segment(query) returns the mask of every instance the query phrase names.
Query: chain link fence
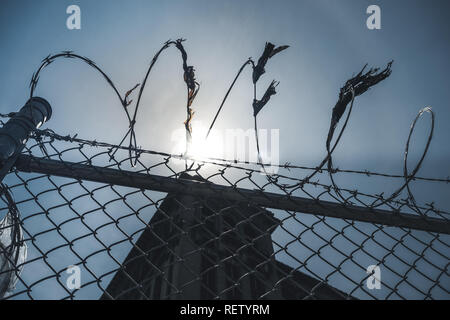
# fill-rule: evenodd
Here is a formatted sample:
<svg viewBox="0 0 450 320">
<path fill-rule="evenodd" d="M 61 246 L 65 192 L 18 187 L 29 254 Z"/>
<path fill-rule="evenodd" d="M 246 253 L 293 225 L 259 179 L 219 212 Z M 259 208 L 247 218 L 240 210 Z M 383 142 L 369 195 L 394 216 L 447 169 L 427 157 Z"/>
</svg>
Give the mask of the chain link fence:
<svg viewBox="0 0 450 320">
<path fill-rule="evenodd" d="M 46 57 L 32 77 L 30 84 L 30 100 L 19 112 L 0 115 L 11 119 L 0 128 L 0 298 L 9 299 L 450 299 L 449 255 L 450 213 L 414 197 L 411 183 L 448 185 L 450 180 L 417 176 L 433 136 L 434 115 L 430 108 L 423 109 L 414 120 L 407 142 L 402 175 L 363 171 L 338 169 L 333 164 L 332 155 L 348 123 L 355 99 L 391 75 L 392 60 L 384 69 L 366 67 L 344 83 L 333 109 L 326 144 L 327 155 L 317 167 L 283 164 L 267 175 L 268 167 L 261 159 L 256 116 L 276 93 L 277 81 L 273 80 L 259 100 L 257 94 L 257 84 L 271 58 L 290 46 L 267 43 L 257 63 L 250 58 L 242 65 L 222 101 L 207 133 L 211 131 L 236 81 L 247 66 L 252 66 L 254 132 L 258 157 L 257 163 L 220 159 L 193 159 L 189 157 L 138 148 L 135 128 L 140 101 L 149 75 L 162 52 L 172 46 L 181 54 L 184 80 L 186 87 L 186 147 L 191 143 L 193 104 L 200 87 L 183 45 L 184 39 L 166 41 L 154 56 L 142 82 L 121 95 L 110 77 L 89 58 L 67 51 Z M 125 113 L 129 129 L 118 145 L 60 135 L 53 131 L 36 129 L 51 116 L 51 106 L 43 99 L 34 96 L 41 72 L 58 59 L 74 59 L 88 65 L 102 76 L 119 100 Z M 431 128 L 423 155 L 412 170 L 407 166 L 410 141 L 416 122 L 425 113 L 431 114 Z M 360 185 L 360 178 L 370 179 L 366 186 L 376 182 L 387 190 L 362 192 L 354 187 Z M 132 112 L 130 97 L 136 89 L 137 98 Z M 335 131 L 345 113 L 344 122 L 336 136 Z M 352 187 L 340 187 L 338 182 L 344 180 Z M 392 186 L 398 186 L 389 196 L 385 195 Z"/>
<path fill-rule="evenodd" d="M 401 195 L 391 198 L 363 193 L 327 184 L 294 178 L 293 170 L 311 171 L 316 169 L 286 165 L 268 179 L 257 164 L 222 161 L 218 159 L 189 160 L 181 156 L 136 149 L 132 154 L 127 147 L 59 135 L 49 130 L 36 130 L 11 171 L 3 180 L 0 215 L 10 217 L 1 223 L 1 237 L 16 233 L 6 247 L 19 249 L 16 256 L 2 252 L 9 259 L 1 267 L 0 278 L 15 282 L 14 289 L 5 294 L 6 299 L 318 299 L 448 299 L 450 285 L 449 272 L 449 213 L 437 209 L 431 204 L 422 207 Z M 71 265 L 79 267 L 81 279 L 79 288 L 70 288 L 68 269 Z M 368 178 L 399 179 L 404 177 L 344 170 L 333 174 L 350 175 L 369 175 Z M 366 270 L 371 265 L 379 266 L 381 290 L 370 288 L 374 275 Z M 449 183 L 446 179 L 440 180 L 415 177 L 429 183 Z M 379 220 L 385 213 L 394 217 Z M 327 176 L 327 169 L 318 174 Z"/>
</svg>

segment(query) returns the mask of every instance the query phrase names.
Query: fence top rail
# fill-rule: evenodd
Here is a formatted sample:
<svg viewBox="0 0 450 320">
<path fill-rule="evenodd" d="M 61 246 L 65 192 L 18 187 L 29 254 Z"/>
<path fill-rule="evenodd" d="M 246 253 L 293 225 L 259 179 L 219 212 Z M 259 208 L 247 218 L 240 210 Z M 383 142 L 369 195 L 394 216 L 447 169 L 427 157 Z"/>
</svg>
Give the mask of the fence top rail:
<svg viewBox="0 0 450 320">
<path fill-rule="evenodd" d="M 327 201 L 274 193 L 260 190 L 245 189 L 234 186 L 219 185 L 206 181 L 199 181 L 167 177 L 146 173 L 128 171 L 66 161 L 44 159 L 26 155 L 21 155 L 17 160 L 15 166 L 18 171 L 32 172 L 90 181 L 156 191 L 171 193 L 186 194 L 204 197 L 220 198 L 235 202 L 248 202 L 253 205 L 275 209 L 298 212 L 379 224 L 390 226 L 409 228 L 438 233 L 450 234 L 450 221 L 446 220 L 405 213 L 398 211 L 390 211 Z"/>
</svg>

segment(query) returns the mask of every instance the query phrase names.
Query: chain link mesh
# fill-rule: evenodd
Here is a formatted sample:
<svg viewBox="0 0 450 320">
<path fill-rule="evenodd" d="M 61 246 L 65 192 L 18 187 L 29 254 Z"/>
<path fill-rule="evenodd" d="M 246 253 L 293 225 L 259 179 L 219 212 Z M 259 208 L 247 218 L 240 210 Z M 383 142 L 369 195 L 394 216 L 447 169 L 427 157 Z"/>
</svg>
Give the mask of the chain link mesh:
<svg viewBox="0 0 450 320">
<path fill-rule="evenodd" d="M 302 212 L 301 207 L 294 211 L 259 206 L 251 196 L 244 194 L 241 201 L 231 201 L 227 198 L 211 197 L 193 192 L 164 192 L 109 183 L 101 183 L 78 178 L 23 171 L 18 165 L 2 180 L 12 199 L 1 198 L 0 218 L 8 214 L 13 204 L 21 216 L 13 223 L 19 223 L 24 236 L 12 245 L 28 247 L 27 259 L 0 270 L 0 277 L 13 273 L 17 280 L 15 289 L 4 298 L 14 299 L 271 299 L 450 299 L 449 256 L 449 235 L 396 226 L 390 226 Z M 86 165 L 99 175 L 103 174 L 98 168 L 114 169 L 119 176 L 127 176 L 131 172 L 174 179 L 182 185 L 186 181 L 226 186 L 234 190 L 243 189 L 313 199 L 317 205 L 331 201 L 345 209 L 350 203 L 366 209 L 377 208 L 420 216 L 425 224 L 432 217 L 448 224 L 449 212 L 438 210 L 432 203 L 421 206 L 402 193 L 393 198 L 346 189 L 322 182 L 328 171 L 323 168 L 314 182 L 295 178 L 296 170 L 312 171 L 316 169 L 286 164 L 268 180 L 258 164 L 209 159 L 193 160 L 170 154 L 126 147 L 60 135 L 48 130 L 37 130 L 28 142 L 23 154 L 38 160 L 56 160 L 74 172 L 74 163 Z M 353 170 L 337 170 L 333 174 L 366 176 L 370 179 L 398 179 L 404 176 Z M 381 290 L 370 290 L 366 284 L 372 275 L 366 271 L 371 264 L 381 268 Z M 82 285 L 77 289 L 68 288 L 68 266 L 79 266 Z M 414 178 L 427 183 L 448 183 L 447 179 Z M 299 185 L 288 190 L 283 185 Z"/>
</svg>

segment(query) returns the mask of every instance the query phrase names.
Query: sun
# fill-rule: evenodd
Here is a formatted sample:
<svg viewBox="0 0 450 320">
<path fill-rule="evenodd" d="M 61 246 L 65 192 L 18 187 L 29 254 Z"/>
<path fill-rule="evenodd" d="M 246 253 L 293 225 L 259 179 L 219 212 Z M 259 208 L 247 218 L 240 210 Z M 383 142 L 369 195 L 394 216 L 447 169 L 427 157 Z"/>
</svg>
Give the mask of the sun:
<svg viewBox="0 0 450 320">
<path fill-rule="evenodd" d="M 178 129 L 172 135 L 172 141 L 177 142 L 172 152 L 174 154 L 183 154 L 188 157 L 198 160 L 212 158 L 223 158 L 225 152 L 223 138 L 219 133 L 212 130 L 207 139 L 206 136 L 208 129 L 201 121 L 193 121 L 192 123 L 193 131 L 191 135 L 191 142 L 186 154 L 186 133 L 185 129 Z"/>
</svg>

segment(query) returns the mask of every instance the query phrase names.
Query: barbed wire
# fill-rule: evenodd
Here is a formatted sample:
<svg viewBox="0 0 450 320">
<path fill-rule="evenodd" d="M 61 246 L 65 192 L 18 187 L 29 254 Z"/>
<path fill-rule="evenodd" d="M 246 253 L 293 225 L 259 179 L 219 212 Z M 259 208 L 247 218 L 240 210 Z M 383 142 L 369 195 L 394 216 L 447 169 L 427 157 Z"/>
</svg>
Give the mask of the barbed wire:
<svg viewBox="0 0 450 320">
<path fill-rule="evenodd" d="M 371 68 L 364 74 L 367 63 L 358 74 L 347 81 L 340 91 L 338 101 L 333 109 L 330 126 L 326 142 L 326 147 L 327 155 L 315 169 L 311 174 L 304 178 L 297 184 L 279 186 L 274 178 L 267 172 L 266 167 L 261 157 L 259 142 L 257 120 L 257 115 L 264 106 L 276 92 L 275 87 L 279 84 L 274 80 L 272 81 L 261 100 L 256 100 L 256 84 L 261 75 L 265 72 L 264 68 L 269 58 L 278 52 L 287 48 L 289 46 L 282 46 L 276 49 L 274 54 L 269 54 L 276 47 L 270 43 L 266 43 L 265 49 L 256 66 L 251 57 L 242 65 L 227 92 L 210 126 L 206 136 L 207 138 L 225 102 L 235 83 L 243 70 L 247 65 L 251 64 L 253 68 L 253 74 L 254 96 L 253 100 L 254 116 L 254 128 L 258 159 L 262 169 L 266 175 L 269 182 L 283 189 L 293 189 L 298 187 L 312 178 L 327 164 L 327 170 L 328 174 L 337 196 L 345 202 L 346 200 L 340 193 L 333 176 L 338 171 L 333 169 L 332 158 L 332 154 L 336 148 L 345 130 L 353 108 L 355 97 L 361 95 L 375 85 L 389 77 L 391 73 L 392 60 L 387 64 L 386 68 L 378 73 L 379 68 Z M 373 207 L 378 207 L 395 198 L 401 193 L 403 189 L 407 189 L 409 199 L 413 204 L 417 212 L 421 214 L 420 209 L 415 206 L 416 201 L 409 186 L 410 181 L 417 180 L 415 176 L 420 168 L 427 153 L 431 142 L 434 129 L 434 114 L 428 106 L 420 111 L 411 126 L 405 152 L 403 177 L 405 181 L 397 190 L 392 193 L 390 197 L 383 199 Z M 432 117 L 431 129 L 426 146 L 421 158 L 414 169 L 411 174 L 408 174 L 407 165 L 408 153 L 411 136 L 417 121 L 425 111 L 430 113 Z M 330 146 L 336 128 L 339 121 L 344 114 L 349 103 L 350 107 L 347 116 L 333 147 Z M 435 181 L 441 181 L 444 179 L 439 179 Z"/>
<path fill-rule="evenodd" d="M 137 141 L 135 132 L 135 128 L 137 117 L 142 95 L 150 73 L 159 57 L 162 52 L 173 45 L 179 50 L 182 56 L 184 75 L 183 77 L 187 87 L 187 99 L 186 106 L 187 118 L 185 122 L 186 136 L 186 145 L 188 149 L 191 141 L 191 135 L 192 129 L 190 124 L 194 113 L 191 107 L 194 100 L 200 88 L 200 84 L 195 79 L 194 68 L 187 65 L 187 54 L 182 44 L 186 40 L 181 38 L 175 41 L 170 40 L 166 41 L 159 51 L 154 56 L 146 73 L 141 85 L 137 84 L 125 93 L 124 97 L 122 97 L 113 81 L 95 62 L 88 58 L 74 53 L 71 51 L 66 51 L 53 55 L 49 55 L 43 59 L 41 64 L 35 73 L 34 72 L 30 81 L 30 98 L 34 96 L 34 92 L 38 83 L 40 77 L 40 73 L 52 63 L 59 58 L 67 58 L 80 60 L 96 70 L 101 74 L 114 91 L 124 110 L 130 127 L 119 144 L 120 147 L 129 135 L 129 148 L 130 152 L 137 147 Z M 139 86 L 140 86 L 136 104 L 132 115 L 128 109 L 133 100 L 128 100 L 129 95 Z M 134 158 L 130 153 L 130 159 Z"/>
<path fill-rule="evenodd" d="M 192 132 L 193 102 L 200 88 L 182 43 L 184 39 L 166 41 L 152 59 L 142 82 L 121 95 L 109 76 L 90 59 L 69 51 L 47 56 L 33 75 L 30 84 L 30 97 L 33 97 L 42 70 L 59 58 L 71 58 L 81 60 L 98 71 L 112 88 L 126 113 L 129 129 L 119 144 L 80 138 L 76 135 L 61 135 L 50 129 L 32 131 L 26 147 L 5 179 L 0 198 L 0 211 L 15 218 L 0 230 L 15 228 L 11 247 L 0 256 L 9 257 L 26 245 L 30 250 L 29 258 L 9 258 L 0 270 L 0 278 L 8 276 L 18 285 L 5 299 L 55 297 L 66 299 L 93 297 L 104 299 L 165 299 L 169 298 L 226 299 L 349 299 L 357 298 L 388 299 L 449 299 L 450 292 L 448 224 L 450 212 L 436 208 L 434 202 L 419 204 L 411 191 L 410 182 L 417 180 L 436 183 L 449 183 L 450 179 L 421 177 L 417 175 L 427 153 L 433 136 L 435 116 L 430 107 L 422 109 L 412 123 L 405 149 L 403 174 L 396 174 L 334 168 L 332 157 L 350 118 L 355 98 L 390 76 L 392 61 L 382 70 L 373 68 L 364 73 L 365 67 L 341 88 L 338 101 L 332 111 L 330 127 L 325 145 L 327 154 L 317 167 L 286 164 L 274 166 L 285 171 L 269 174 L 259 150 L 257 116 L 275 93 L 278 82 L 272 81 L 261 98 L 257 100 L 257 83 L 264 73 L 268 59 L 289 47 L 267 43 L 257 63 L 250 58 L 242 65 L 221 102 L 207 133 L 207 138 L 236 82 L 247 65 L 252 65 L 254 127 L 258 158 L 256 162 L 190 156 L 188 152 Z M 179 155 L 138 148 L 135 126 L 142 95 L 150 74 L 161 53 L 173 45 L 180 51 L 187 93 L 185 130 L 187 150 Z M 390 195 L 378 194 L 340 187 L 333 178 L 337 173 L 404 179 L 403 183 Z M 431 128 L 423 154 L 412 171 L 408 170 L 409 147 L 416 123 L 425 112 L 431 114 Z M 365 285 L 372 275 L 366 271 L 369 264 L 383 267 L 383 292 L 373 292 Z M 62 277 L 68 265 L 82 268 L 85 279 L 79 288 L 70 289 Z M 130 96 L 139 87 L 134 112 L 130 111 Z M 333 144 L 334 132 L 346 111 L 346 118 Z M 320 182 L 319 174 L 327 174 L 331 183 Z M 312 171 L 301 177 L 290 170 Z M 400 219 L 409 219 L 413 224 L 402 224 Z M 290 206 L 281 205 L 282 200 L 289 202 Z M 13 112 L 0 117 L 13 117 Z"/>
<path fill-rule="evenodd" d="M 333 168 L 331 155 L 337 146 L 349 120 L 355 95 L 350 95 L 349 91 L 354 93 L 354 85 L 358 86 L 358 95 L 362 94 L 372 86 L 388 77 L 391 72 L 392 60 L 379 75 L 374 75 L 379 69 L 371 69 L 363 75 L 363 72 L 367 65 L 354 77 L 346 82 L 345 86 L 341 89 L 339 101 L 333 110 L 333 115 L 327 140 L 327 150 L 336 126 L 345 111 L 347 105 L 350 101 L 350 108 L 343 126 L 334 145 L 319 165 L 315 167 L 306 167 L 286 165 L 273 165 L 278 167 L 311 169 L 315 171 L 301 181 L 309 180 L 320 171 L 328 171 L 333 184 L 335 184 L 332 174 L 342 172 L 391 177 L 401 177 L 407 181 L 398 191 L 407 188 L 413 202 L 414 200 L 409 185 L 409 181 L 420 180 L 443 182 L 449 183 L 450 177 L 445 179 L 416 177 L 417 172 L 425 156 L 432 137 L 431 133 L 424 153 L 420 162 L 411 175 L 396 175 L 372 172 L 368 170 L 361 171 Z M 199 84 L 195 80 L 193 67 L 187 65 L 187 55 L 182 43 L 186 39 L 179 39 L 175 41 L 167 40 L 153 58 L 142 82 L 133 115 L 129 114 L 128 107 L 132 103 L 127 98 L 140 84 L 130 90 L 122 97 L 110 77 L 89 58 L 75 54 L 71 51 L 67 51 L 54 55 L 50 55 L 43 59 L 41 65 L 33 75 L 30 84 L 30 98 L 34 95 L 41 71 L 57 59 L 62 57 L 79 59 L 100 72 L 107 82 L 114 90 L 127 116 L 129 124 L 129 129 L 118 146 L 120 147 L 129 134 L 130 142 L 128 148 L 131 152 L 138 150 L 134 128 L 142 95 L 149 75 L 161 53 L 172 45 L 176 46 L 182 54 L 184 74 L 184 79 L 188 88 L 187 109 L 187 119 L 185 123 L 187 135 L 187 148 L 192 129 L 190 125 L 193 113 L 190 107 L 199 89 Z M 260 77 L 265 71 L 265 66 L 268 60 L 279 52 L 285 50 L 289 46 L 281 46 L 277 48 L 271 43 L 266 43 L 265 49 L 257 64 L 250 58 L 242 65 L 223 99 L 206 135 L 207 138 L 225 102 L 235 83 L 246 66 L 251 64 L 253 69 L 254 103 L 258 101 L 256 97 L 256 84 Z M 255 109 L 254 119 L 255 131 L 255 137 L 257 144 L 259 164 L 265 172 L 265 165 L 260 156 L 256 115 L 262 107 Z M 432 114 L 432 125 L 434 125 L 434 115 L 430 108 L 426 110 Z M 0 114 L 3 117 L 9 117 L 15 113 Z M 294 188 L 299 186 L 295 184 L 284 188 Z M 412 131 L 412 126 L 408 140 L 408 147 Z M 273 81 L 267 92 L 273 87 Z M 327 163 L 328 169 L 322 168 Z M 262 99 L 266 104 L 268 99 Z M 229 160 L 219 159 L 223 161 L 231 162 Z M 420 111 L 419 118 L 424 112 Z M 270 180 L 271 175 L 266 173 Z M 405 167 L 407 157 L 405 155 Z M 398 192 L 394 192 L 393 198 Z"/>
</svg>

